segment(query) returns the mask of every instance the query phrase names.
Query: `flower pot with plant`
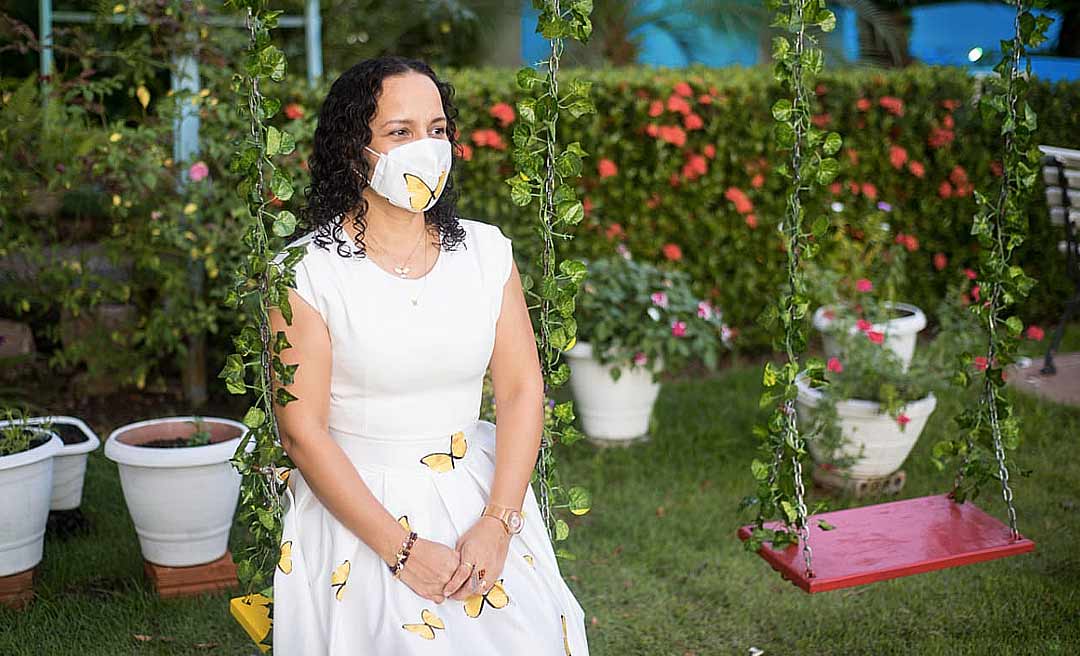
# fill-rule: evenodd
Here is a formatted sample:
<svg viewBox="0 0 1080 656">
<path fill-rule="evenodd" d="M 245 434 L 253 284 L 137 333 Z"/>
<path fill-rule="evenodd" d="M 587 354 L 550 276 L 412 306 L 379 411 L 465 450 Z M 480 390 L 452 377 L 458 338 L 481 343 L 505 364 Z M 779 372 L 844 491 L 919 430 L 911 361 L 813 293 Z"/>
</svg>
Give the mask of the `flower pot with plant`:
<svg viewBox="0 0 1080 656">
<path fill-rule="evenodd" d="M 222 418 L 170 417 L 142 421 L 119 427 L 110 434 L 105 445 L 105 456 L 118 463 L 125 501 L 135 526 L 144 560 L 154 564 L 170 567 L 186 567 L 214 562 L 225 554 L 240 490 L 241 477 L 230 461 L 247 432 L 247 427 L 239 422 Z"/>
<path fill-rule="evenodd" d="M 58 435 L 63 444 L 54 457 L 52 489 L 50 507 L 51 511 L 73 510 L 81 505 L 88 455 L 100 446 L 100 440 L 94 431 L 83 421 L 76 416 L 48 416 L 30 417 L 23 420 L 26 425 L 44 426 Z M 11 420 L 0 420 L 0 428 L 10 424 Z"/>
<path fill-rule="evenodd" d="M 5 420 L 0 429 L 0 498 L 5 499 L 0 505 L 0 577 L 10 576 L 33 568 L 41 561 L 52 489 L 54 455 L 62 448 L 62 440 L 46 426 L 26 424 L 21 411 L 8 409 L 3 414 Z"/>
<path fill-rule="evenodd" d="M 693 358 L 698 358 L 710 369 L 716 369 L 721 348 L 730 339 L 731 331 L 723 324 L 720 309 L 692 294 L 689 277 L 685 272 L 664 270 L 653 264 L 634 260 L 627 249 L 621 246 L 619 256 L 587 262 L 588 274 L 576 314 L 578 340 L 565 354 L 571 369 L 571 389 L 576 401 L 575 408 L 582 421 L 584 431 L 595 443 L 624 444 L 644 437 L 648 430 L 652 409 L 659 393 L 661 373 L 678 371 Z"/>
<path fill-rule="evenodd" d="M 832 205 L 837 217 L 823 244 L 822 256 L 812 261 L 810 275 L 814 296 L 821 304 L 813 315 L 813 325 L 822 335 L 826 357 L 843 357 L 837 336 L 845 333 L 852 337 L 867 333 L 897 355 L 903 368 L 910 367 L 915 351 L 917 336 L 927 325 L 926 315 L 919 307 L 896 301 L 897 291 L 903 284 L 907 256 L 919 249 L 918 237 L 900 232 L 893 233 L 886 219 L 892 208 L 887 203 L 879 202 L 875 210 L 856 225 L 843 219 L 843 205 L 837 202 Z"/>
</svg>

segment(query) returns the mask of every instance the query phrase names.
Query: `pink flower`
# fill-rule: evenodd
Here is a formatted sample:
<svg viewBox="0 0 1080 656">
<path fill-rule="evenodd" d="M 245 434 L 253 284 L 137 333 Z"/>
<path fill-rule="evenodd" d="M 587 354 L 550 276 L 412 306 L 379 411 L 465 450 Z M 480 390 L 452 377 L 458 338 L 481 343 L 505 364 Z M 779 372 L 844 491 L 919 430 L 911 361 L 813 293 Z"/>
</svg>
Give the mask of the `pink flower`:
<svg viewBox="0 0 1080 656">
<path fill-rule="evenodd" d="M 513 108 L 508 104 L 504 102 L 499 102 L 492 106 L 489 111 L 490 115 L 496 118 L 504 128 L 510 125 L 517 118 Z"/>
<path fill-rule="evenodd" d="M 903 147 L 896 145 L 891 145 L 889 151 L 889 160 L 891 165 L 896 169 L 901 169 L 908 160 L 908 153 Z"/>
<path fill-rule="evenodd" d="M 706 144 L 703 149 L 703 153 L 707 158 L 711 159 L 715 158 L 716 152 L 716 147 L 712 144 Z"/>
<path fill-rule="evenodd" d="M 645 131 L 647 135 L 653 138 L 657 138 L 659 134 L 659 127 L 655 123 L 651 123 L 646 126 Z"/>
<path fill-rule="evenodd" d="M 972 298 L 976 301 L 980 301 L 980 288 L 977 284 L 972 287 L 971 294 Z"/>
<path fill-rule="evenodd" d="M 301 119 L 304 115 L 304 110 L 302 106 L 296 103 L 290 103 L 284 108 L 283 112 L 288 119 L 293 120 Z"/>
<path fill-rule="evenodd" d="M 684 125 L 687 130 L 701 130 L 704 126 L 704 121 L 700 116 L 694 113 L 690 113 L 684 117 Z"/>
<path fill-rule="evenodd" d="M 901 426 L 901 428 L 905 427 L 911 420 L 906 414 L 901 413 L 896 419 L 897 423 Z"/>
<path fill-rule="evenodd" d="M 878 195 L 878 191 L 875 185 L 868 182 L 864 182 L 861 186 L 861 190 L 863 195 L 872 200 L 876 199 Z"/>
<path fill-rule="evenodd" d="M 884 333 L 877 331 L 871 331 L 866 332 L 867 337 L 872 343 L 881 345 L 884 341 Z"/>
<path fill-rule="evenodd" d="M 978 277 L 975 271 L 969 268 L 965 268 L 964 273 L 967 278 L 971 280 L 974 280 Z"/>
<path fill-rule="evenodd" d="M 729 187 L 725 192 L 725 198 L 735 204 L 736 211 L 742 214 L 746 214 L 753 211 L 753 204 L 745 193 L 736 187 Z"/>
<path fill-rule="evenodd" d="M 686 133 L 680 126 L 660 126 L 658 129 L 658 135 L 661 140 L 679 147 L 685 146 L 686 141 Z"/>
<path fill-rule="evenodd" d="M 885 96 L 879 99 L 879 105 L 890 113 L 896 116 L 904 116 L 904 108 L 903 101 L 898 98 L 889 96 Z"/>
<path fill-rule="evenodd" d="M 987 366 L 987 360 L 985 356 L 976 356 L 974 359 L 974 363 L 975 367 L 978 371 L 982 371 L 986 370 Z"/>
<path fill-rule="evenodd" d="M 843 370 L 843 366 L 839 359 L 835 357 L 831 357 L 827 363 L 827 370 L 834 373 L 841 373 Z"/>
<path fill-rule="evenodd" d="M 910 161 L 908 164 L 908 170 L 916 177 L 922 179 L 925 175 L 925 166 L 921 163 L 917 161 Z"/>
<path fill-rule="evenodd" d="M 664 106 L 662 101 L 656 100 L 650 104 L 648 111 L 648 115 L 651 117 L 658 117 L 662 114 L 664 110 Z"/>
<path fill-rule="evenodd" d="M 942 181 L 939 187 L 938 194 L 942 199 L 947 199 L 953 196 L 953 190 L 951 186 L 948 181 Z"/>
<path fill-rule="evenodd" d="M 764 175 L 758 173 L 753 176 L 750 183 L 753 188 L 757 189 L 761 188 L 764 184 L 765 180 Z"/>
<path fill-rule="evenodd" d="M 209 173 L 209 169 L 206 163 L 200 160 L 191 165 L 188 172 L 191 181 L 198 182 L 206 178 Z"/>
<path fill-rule="evenodd" d="M 678 337 L 684 337 L 686 334 L 686 323 L 682 321 L 674 320 L 671 324 L 671 331 L 673 336 Z"/>
<path fill-rule="evenodd" d="M 863 332 L 867 332 L 873 327 L 872 323 L 864 319 L 859 319 L 856 323 L 857 329 Z"/>
<path fill-rule="evenodd" d="M 1027 338 L 1036 341 L 1040 341 L 1045 337 L 1044 330 L 1040 327 L 1034 324 L 1027 327 L 1025 334 Z"/>
<path fill-rule="evenodd" d="M 813 115 L 811 118 L 812 123 L 817 127 L 823 129 L 828 126 L 828 125 L 831 120 L 831 116 L 827 113 Z"/>
<path fill-rule="evenodd" d="M 633 360 L 634 364 L 640 366 L 645 365 L 648 361 L 648 359 L 644 352 L 638 352 L 635 353 Z"/>
<path fill-rule="evenodd" d="M 605 158 L 599 160 L 598 165 L 598 173 L 602 179 L 614 176 L 618 174 L 618 167 L 612 160 Z"/>
<path fill-rule="evenodd" d="M 667 308 L 668 306 L 668 297 L 666 293 L 662 291 L 658 291 L 651 294 L 651 299 L 654 304 L 660 307 Z"/>
<path fill-rule="evenodd" d="M 469 144 L 465 143 L 459 143 L 460 150 L 461 154 L 461 158 L 465 161 L 471 161 L 473 154 L 473 148 Z"/>
<path fill-rule="evenodd" d="M 681 96 L 685 97 L 689 97 L 693 95 L 693 91 L 691 86 L 686 82 L 678 82 L 674 87 L 675 93 Z"/>
<path fill-rule="evenodd" d="M 670 261 L 677 261 L 682 259 L 682 252 L 680 247 L 674 243 L 667 243 L 662 248 L 663 255 Z"/>
<path fill-rule="evenodd" d="M 712 316 L 713 310 L 711 306 L 708 301 L 701 301 L 698 303 L 697 312 L 698 316 L 705 319 L 710 319 Z"/>
<path fill-rule="evenodd" d="M 625 235 L 625 232 L 621 224 L 617 223 L 613 223 L 607 228 L 606 235 L 608 239 L 613 239 L 621 237 Z"/>
<path fill-rule="evenodd" d="M 474 143 L 478 146 L 487 146 L 501 151 L 506 149 L 506 145 L 499 133 L 492 129 L 479 129 L 472 132 L 471 137 Z"/>
<path fill-rule="evenodd" d="M 945 269 L 948 263 L 948 260 L 945 254 L 941 252 L 939 252 L 933 255 L 933 263 L 934 267 L 937 271 L 941 271 Z"/>
<path fill-rule="evenodd" d="M 859 98 L 856 103 L 856 107 L 860 112 L 864 112 L 868 111 L 871 107 L 871 102 L 866 98 Z"/>
<path fill-rule="evenodd" d="M 856 291 L 863 293 L 871 292 L 873 289 L 873 284 L 869 279 L 861 278 L 856 281 Z"/>
<path fill-rule="evenodd" d="M 745 222 L 747 226 L 751 229 L 756 229 L 758 222 L 754 214 L 748 214 L 745 218 Z"/>
<path fill-rule="evenodd" d="M 666 106 L 669 111 L 681 113 L 685 116 L 691 113 L 691 108 L 688 102 L 684 98 L 677 95 L 671 95 L 667 101 Z"/>
</svg>

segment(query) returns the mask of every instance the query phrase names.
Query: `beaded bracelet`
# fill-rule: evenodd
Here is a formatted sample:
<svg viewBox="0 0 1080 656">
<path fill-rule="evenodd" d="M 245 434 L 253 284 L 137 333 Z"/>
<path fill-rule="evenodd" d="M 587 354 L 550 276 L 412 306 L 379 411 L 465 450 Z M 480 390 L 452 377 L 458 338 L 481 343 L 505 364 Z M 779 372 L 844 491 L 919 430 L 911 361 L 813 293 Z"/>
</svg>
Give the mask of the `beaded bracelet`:
<svg viewBox="0 0 1080 656">
<path fill-rule="evenodd" d="M 397 561 L 394 565 L 387 565 L 395 579 L 398 578 L 408 559 L 411 549 L 418 537 L 415 531 L 410 531 L 409 535 L 403 543 L 401 548 L 396 555 Z"/>
</svg>

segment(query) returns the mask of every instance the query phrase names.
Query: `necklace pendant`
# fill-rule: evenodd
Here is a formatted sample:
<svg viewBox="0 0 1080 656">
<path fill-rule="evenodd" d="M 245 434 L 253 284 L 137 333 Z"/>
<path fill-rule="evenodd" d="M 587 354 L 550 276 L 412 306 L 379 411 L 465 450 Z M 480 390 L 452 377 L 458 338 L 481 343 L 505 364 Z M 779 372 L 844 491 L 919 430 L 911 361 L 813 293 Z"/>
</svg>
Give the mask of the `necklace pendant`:
<svg viewBox="0 0 1080 656">
<path fill-rule="evenodd" d="M 406 277 L 411 270 L 408 266 L 398 266 L 393 270 L 401 277 Z"/>
</svg>

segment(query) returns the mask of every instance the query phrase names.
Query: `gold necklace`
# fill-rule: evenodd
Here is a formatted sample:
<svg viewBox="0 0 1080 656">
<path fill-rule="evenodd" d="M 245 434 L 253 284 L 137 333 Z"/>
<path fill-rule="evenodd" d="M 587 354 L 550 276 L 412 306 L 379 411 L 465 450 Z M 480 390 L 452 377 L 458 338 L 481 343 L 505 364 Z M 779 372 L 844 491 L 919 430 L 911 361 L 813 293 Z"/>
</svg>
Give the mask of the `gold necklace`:
<svg viewBox="0 0 1080 656">
<path fill-rule="evenodd" d="M 417 242 L 416 243 L 405 260 L 400 266 L 394 266 L 394 270 L 400 278 L 406 278 L 411 269 L 408 265 L 416 249 L 422 241 L 423 234 L 426 232 L 426 225 L 419 233 Z M 386 248 L 372 234 L 368 236 L 373 240 L 378 247 L 392 257 L 394 255 Z M 426 257 L 426 249 L 425 251 L 425 259 Z"/>
</svg>

